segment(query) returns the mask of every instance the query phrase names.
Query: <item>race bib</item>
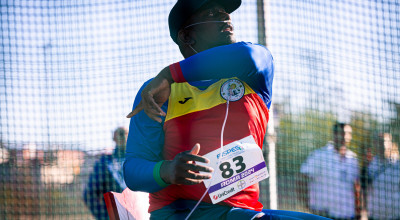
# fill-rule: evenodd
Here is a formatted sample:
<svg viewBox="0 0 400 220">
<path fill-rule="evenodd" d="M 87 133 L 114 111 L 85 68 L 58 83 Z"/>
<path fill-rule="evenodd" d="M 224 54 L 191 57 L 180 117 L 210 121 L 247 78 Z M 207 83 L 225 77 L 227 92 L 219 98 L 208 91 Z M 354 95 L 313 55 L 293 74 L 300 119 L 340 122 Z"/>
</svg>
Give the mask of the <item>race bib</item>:
<svg viewBox="0 0 400 220">
<path fill-rule="evenodd" d="M 260 148 L 256 143 L 252 135 L 224 146 L 223 147 L 222 154 L 220 148 L 219 148 L 203 156 L 209 159 L 211 163 L 207 164 L 197 162 L 195 163 L 213 167 L 214 171 L 212 179 L 204 180 L 204 183 L 206 187 L 210 186 L 208 193 L 213 204 L 220 202 L 234 195 L 247 187 L 259 182 L 264 179 L 268 178 L 269 176 L 262 152 Z M 218 164 L 220 156 L 222 159 Z"/>
</svg>

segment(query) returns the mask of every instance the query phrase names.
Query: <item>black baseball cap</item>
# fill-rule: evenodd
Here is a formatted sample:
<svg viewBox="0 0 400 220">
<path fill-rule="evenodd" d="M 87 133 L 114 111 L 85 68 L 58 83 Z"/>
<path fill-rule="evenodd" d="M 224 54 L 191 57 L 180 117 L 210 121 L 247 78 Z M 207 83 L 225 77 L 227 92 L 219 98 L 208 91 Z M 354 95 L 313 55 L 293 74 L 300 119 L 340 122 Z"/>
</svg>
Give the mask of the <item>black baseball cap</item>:
<svg viewBox="0 0 400 220">
<path fill-rule="evenodd" d="M 178 33 L 185 21 L 191 17 L 194 13 L 207 3 L 214 2 L 219 4 L 224 7 L 227 13 L 231 13 L 237 9 L 241 4 L 241 0 L 178 0 L 177 2 L 171 10 L 168 18 L 169 24 L 170 35 L 174 42 L 177 43 L 177 39 Z"/>
</svg>

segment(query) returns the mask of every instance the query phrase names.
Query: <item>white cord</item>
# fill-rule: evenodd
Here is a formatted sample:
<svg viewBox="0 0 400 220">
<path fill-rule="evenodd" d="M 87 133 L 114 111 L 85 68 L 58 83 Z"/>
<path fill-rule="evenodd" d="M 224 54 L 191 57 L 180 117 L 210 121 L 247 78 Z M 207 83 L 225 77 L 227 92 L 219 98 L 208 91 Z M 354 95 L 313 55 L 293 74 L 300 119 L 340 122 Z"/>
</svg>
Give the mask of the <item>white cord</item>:
<svg viewBox="0 0 400 220">
<path fill-rule="evenodd" d="M 197 54 L 198 53 L 190 44 L 186 44 Z"/>
<path fill-rule="evenodd" d="M 225 20 L 223 21 L 207 21 L 194 23 L 187 26 L 182 29 L 185 29 L 189 27 L 201 24 L 210 23 L 227 23 L 232 21 L 230 20 Z"/>
<path fill-rule="evenodd" d="M 183 28 L 184 29 L 188 28 L 189 27 L 201 24 L 210 23 L 228 23 L 232 21 L 230 20 L 225 20 L 223 21 L 211 21 L 199 22 L 191 24 Z M 179 40 L 189 46 L 197 55 L 198 52 L 190 45 L 192 44 L 186 43 L 178 37 Z"/>
<path fill-rule="evenodd" d="M 217 167 L 220 165 L 222 157 L 223 149 L 223 135 L 227 119 L 229 110 L 229 102 L 231 93 L 229 90 L 229 95 L 227 101 L 227 105 L 226 112 L 224 120 L 221 131 L 221 137 L 220 152 L 220 156 L 218 159 Z M 208 185 L 206 190 L 202 196 L 194 207 L 185 219 L 186 220 L 188 220 L 191 215 L 195 210 L 208 192 L 213 180 L 213 175 Z M 215 170 L 211 173 L 214 174 Z"/>
</svg>

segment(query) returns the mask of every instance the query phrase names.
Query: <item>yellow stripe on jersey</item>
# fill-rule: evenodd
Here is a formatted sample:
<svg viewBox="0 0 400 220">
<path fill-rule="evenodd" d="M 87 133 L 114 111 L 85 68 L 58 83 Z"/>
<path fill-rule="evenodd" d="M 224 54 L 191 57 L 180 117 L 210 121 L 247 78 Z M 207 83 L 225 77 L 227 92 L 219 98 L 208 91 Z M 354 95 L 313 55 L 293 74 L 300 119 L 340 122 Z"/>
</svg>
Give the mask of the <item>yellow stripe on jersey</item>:
<svg viewBox="0 0 400 220">
<path fill-rule="evenodd" d="M 222 79 L 208 87 L 206 90 L 201 90 L 193 86 L 186 82 L 182 83 L 173 83 L 171 86 L 171 93 L 169 98 L 167 115 L 165 121 L 190 113 L 204 110 L 209 109 L 223 103 L 226 103 L 226 100 L 222 98 L 220 93 L 221 87 L 223 83 L 231 79 Z M 245 87 L 244 96 L 255 92 L 247 84 L 241 81 Z M 233 79 L 237 79 L 235 76 Z"/>
</svg>

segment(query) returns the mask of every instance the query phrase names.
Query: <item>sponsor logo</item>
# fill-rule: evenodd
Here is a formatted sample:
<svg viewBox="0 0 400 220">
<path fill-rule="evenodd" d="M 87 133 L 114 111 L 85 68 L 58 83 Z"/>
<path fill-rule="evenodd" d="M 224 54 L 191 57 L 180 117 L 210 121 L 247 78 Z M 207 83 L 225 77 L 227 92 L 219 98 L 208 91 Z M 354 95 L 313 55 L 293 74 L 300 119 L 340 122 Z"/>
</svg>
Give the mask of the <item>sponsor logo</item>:
<svg viewBox="0 0 400 220">
<path fill-rule="evenodd" d="M 236 190 L 232 187 L 231 189 L 223 191 L 223 192 L 213 196 L 214 200 L 218 200 L 216 199 L 221 198 L 225 196 L 234 192 Z"/>
<path fill-rule="evenodd" d="M 249 179 L 249 183 L 251 184 L 255 182 L 259 182 L 260 179 L 265 179 L 263 178 L 267 177 L 267 172 L 263 172 L 261 173 L 260 173 L 256 175 L 255 175 L 251 178 Z"/>
<path fill-rule="evenodd" d="M 180 104 L 184 104 L 189 100 L 193 98 L 191 97 L 187 97 L 185 98 L 184 99 L 184 100 L 179 101 Z"/>
<path fill-rule="evenodd" d="M 244 180 L 240 180 L 237 184 L 238 188 L 241 190 L 245 188 L 246 186 L 246 182 Z"/>
<path fill-rule="evenodd" d="M 228 149 L 223 152 L 222 153 L 222 157 L 225 157 L 231 153 L 233 153 L 239 151 L 241 151 L 245 148 L 241 147 L 243 146 L 237 145 L 233 147 Z M 221 154 L 217 154 L 217 159 L 219 159 L 220 155 Z"/>
<path fill-rule="evenodd" d="M 245 92 L 245 88 L 243 83 L 240 81 L 236 79 L 229 79 L 231 80 L 227 80 L 221 87 L 220 92 L 222 98 L 226 100 L 232 101 L 236 101 L 241 99 L 243 96 Z"/>
</svg>

